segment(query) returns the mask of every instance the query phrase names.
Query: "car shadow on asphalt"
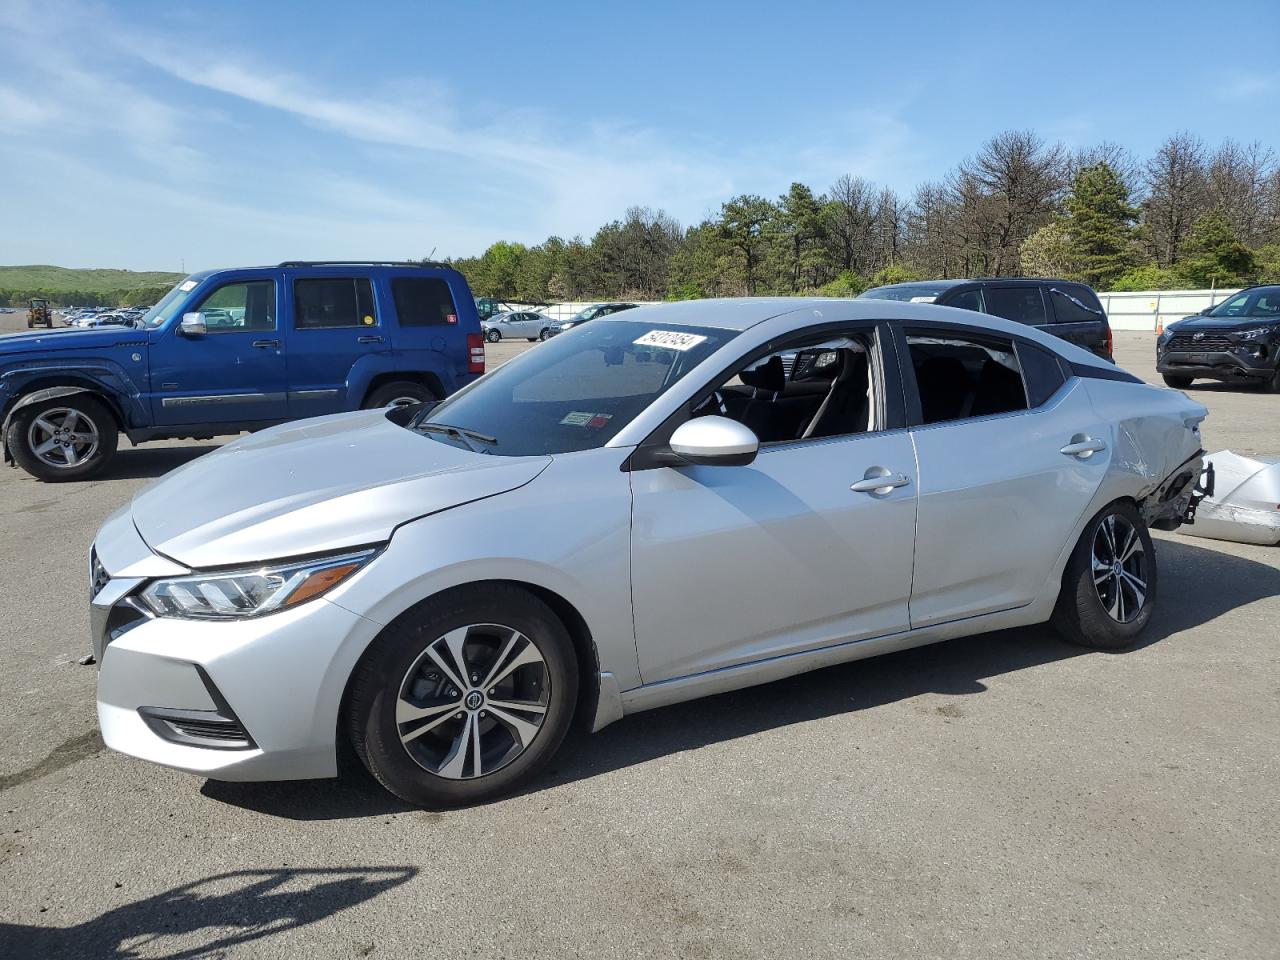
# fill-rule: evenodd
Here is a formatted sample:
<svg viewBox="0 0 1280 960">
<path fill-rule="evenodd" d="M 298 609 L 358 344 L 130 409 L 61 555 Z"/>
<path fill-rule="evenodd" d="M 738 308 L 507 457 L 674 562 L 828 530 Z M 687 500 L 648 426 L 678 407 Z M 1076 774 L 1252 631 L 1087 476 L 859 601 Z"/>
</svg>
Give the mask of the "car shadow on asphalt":
<svg viewBox="0 0 1280 960">
<path fill-rule="evenodd" d="M 145 446 L 133 449 L 122 449 L 94 480 L 155 479 L 203 455 L 219 448 L 214 445 L 185 445 L 181 446 Z"/>
<path fill-rule="evenodd" d="M 164 960 L 225 955 L 225 951 L 278 935 L 284 935 L 369 900 L 413 878 L 419 871 L 408 865 L 340 868 L 240 870 L 212 876 L 110 909 L 92 920 L 65 928 L 0 922 L 0 956 L 10 960 L 32 960 L 72 956 L 81 960 L 122 960 L 143 955 Z M 369 955 L 376 948 L 373 937 L 358 933 L 352 955 Z M 272 951 L 264 944 L 249 951 L 253 956 Z"/>
<path fill-rule="evenodd" d="M 1067 644 L 1047 625 L 991 632 L 836 666 L 774 682 L 626 717 L 594 735 L 573 731 L 546 773 L 521 792 L 531 794 L 680 752 L 834 715 L 864 710 L 924 695 L 968 696 L 986 692 L 989 678 L 1078 656 L 1127 656 L 1172 636 L 1208 623 L 1245 604 L 1280 595 L 1280 568 L 1179 539 L 1156 540 L 1161 573 L 1158 609 L 1139 643 L 1122 651 L 1096 651 Z M 362 818 L 413 810 L 386 792 L 352 759 L 339 780 L 263 784 L 206 782 L 201 790 L 207 797 L 269 815 L 298 820 Z"/>
</svg>

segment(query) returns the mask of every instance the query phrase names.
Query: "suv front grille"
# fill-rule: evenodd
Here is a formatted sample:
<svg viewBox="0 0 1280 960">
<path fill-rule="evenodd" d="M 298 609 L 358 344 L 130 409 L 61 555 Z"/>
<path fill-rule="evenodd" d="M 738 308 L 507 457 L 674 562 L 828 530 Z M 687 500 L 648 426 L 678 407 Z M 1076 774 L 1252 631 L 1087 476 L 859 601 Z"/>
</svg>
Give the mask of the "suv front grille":
<svg viewBox="0 0 1280 960">
<path fill-rule="evenodd" d="M 1207 333 L 1202 335 L 1190 334 L 1175 334 L 1168 343 L 1167 350 L 1183 352 L 1219 352 L 1229 350 L 1233 342 L 1224 334 L 1215 334 Z"/>
</svg>

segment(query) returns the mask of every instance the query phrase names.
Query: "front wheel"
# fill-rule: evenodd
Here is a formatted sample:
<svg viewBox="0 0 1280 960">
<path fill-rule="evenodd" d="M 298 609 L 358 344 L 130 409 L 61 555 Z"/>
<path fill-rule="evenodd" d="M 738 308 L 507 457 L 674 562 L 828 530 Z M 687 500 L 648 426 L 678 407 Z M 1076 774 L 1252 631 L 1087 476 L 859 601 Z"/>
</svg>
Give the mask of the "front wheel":
<svg viewBox="0 0 1280 960">
<path fill-rule="evenodd" d="M 540 341 L 544 341 L 548 338 L 549 332 L 547 328 L 543 328 L 539 333 L 538 340 Z"/>
<path fill-rule="evenodd" d="M 353 678 L 348 711 L 348 729 L 355 751 L 382 786 L 409 803 L 426 807 L 445 807 L 485 802 L 529 782 L 551 759 L 568 730 L 577 696 L 579 678 L 572 643 L 563 624 L 548 606 L 522 589 L 506 585 L 485 585 L 460 589 L 440 598 L 426 601 L 385 629 L 365 654 Z"/>
<path fill-rule="evenodd" d="M 1151 619 L 1157 588 L 1157 567 L 1154 546 L 1146 526 L 1133 506 L 1126 502 L 1118 501 L 1101 510 L 1086 526 L 1067 565 L 1060 594 L 1051 621 L 1060 634 L 1070 642 L 1101 649 L 1120 649 L 1133 643 Z"/>
<path fill-rule="evenodd" d="M 1167 386 L 1174 389 L 1184 390 L 1190 387 L 1193 382 L 1194 378 L 1190 376 L 1170 374 L 1163 374 L 1162 377 Z"/>
<path fill-rule="evenodd" d="M 85 479 L 99 472 L 116 452 L 118 441 L 117 424 L 111 411 L 99 400 L 87 393 L 49 399 L 20 409 L 11 418 L 6 440 L 15 462 L 30 474 L 46 482 L 55 482 Z"/>
<path fill-rule="evenodd" d="M 486 340 L 491 343 L 498 343 L 502 338 L 501 332 L 495 329 L 490 329 L 486 334 Z"/>
</svg>

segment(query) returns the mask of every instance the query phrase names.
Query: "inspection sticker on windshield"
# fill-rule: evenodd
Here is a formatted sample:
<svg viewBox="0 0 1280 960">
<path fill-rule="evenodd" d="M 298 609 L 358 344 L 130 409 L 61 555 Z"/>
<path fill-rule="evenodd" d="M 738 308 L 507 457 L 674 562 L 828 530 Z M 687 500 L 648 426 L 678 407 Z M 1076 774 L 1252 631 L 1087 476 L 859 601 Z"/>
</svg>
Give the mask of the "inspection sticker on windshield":
<svg viewBox="0 0 1280 960">
<path fill-rule="evenodd" d="M 198 281 L 192 280 L 185 280 L 180 286 L 180 290 L 183 292 L 188 292 L 193 289 L 198 285 Z"/>
<path fill-rule="evenodd" d="M 654 330 L 633 341 L 633 345 L 671 349 L 679 351 L 686 351 L 705 341 L 705 336 L 672 331 Z"/>
</svg>

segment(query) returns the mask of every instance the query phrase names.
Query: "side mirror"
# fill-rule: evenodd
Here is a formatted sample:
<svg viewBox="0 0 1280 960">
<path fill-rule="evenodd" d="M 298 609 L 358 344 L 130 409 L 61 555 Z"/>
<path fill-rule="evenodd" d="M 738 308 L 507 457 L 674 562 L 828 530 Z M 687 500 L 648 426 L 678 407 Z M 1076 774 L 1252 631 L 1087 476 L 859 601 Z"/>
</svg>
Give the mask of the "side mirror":
<svg viewBox="0 0 1280 960">
<path fill-rule="evenodd" d="M 712 466 L 741 466 L 751 464 L 756 457 L 759 446 L 758 438 L 748 427 L 736 421 L 721 416 L 706 416 L 689 420 L 676 429 L 670 440 L 670 450 L 685 463 Z"/>
<path fill-rule="evenodd" d="M 207 324 L 205 315 L 201 312 L 190 312 L 183 315 L 178 328 L 179 334 L 185 336 L 200 336 L 207 333 Z"/>
</svg>

